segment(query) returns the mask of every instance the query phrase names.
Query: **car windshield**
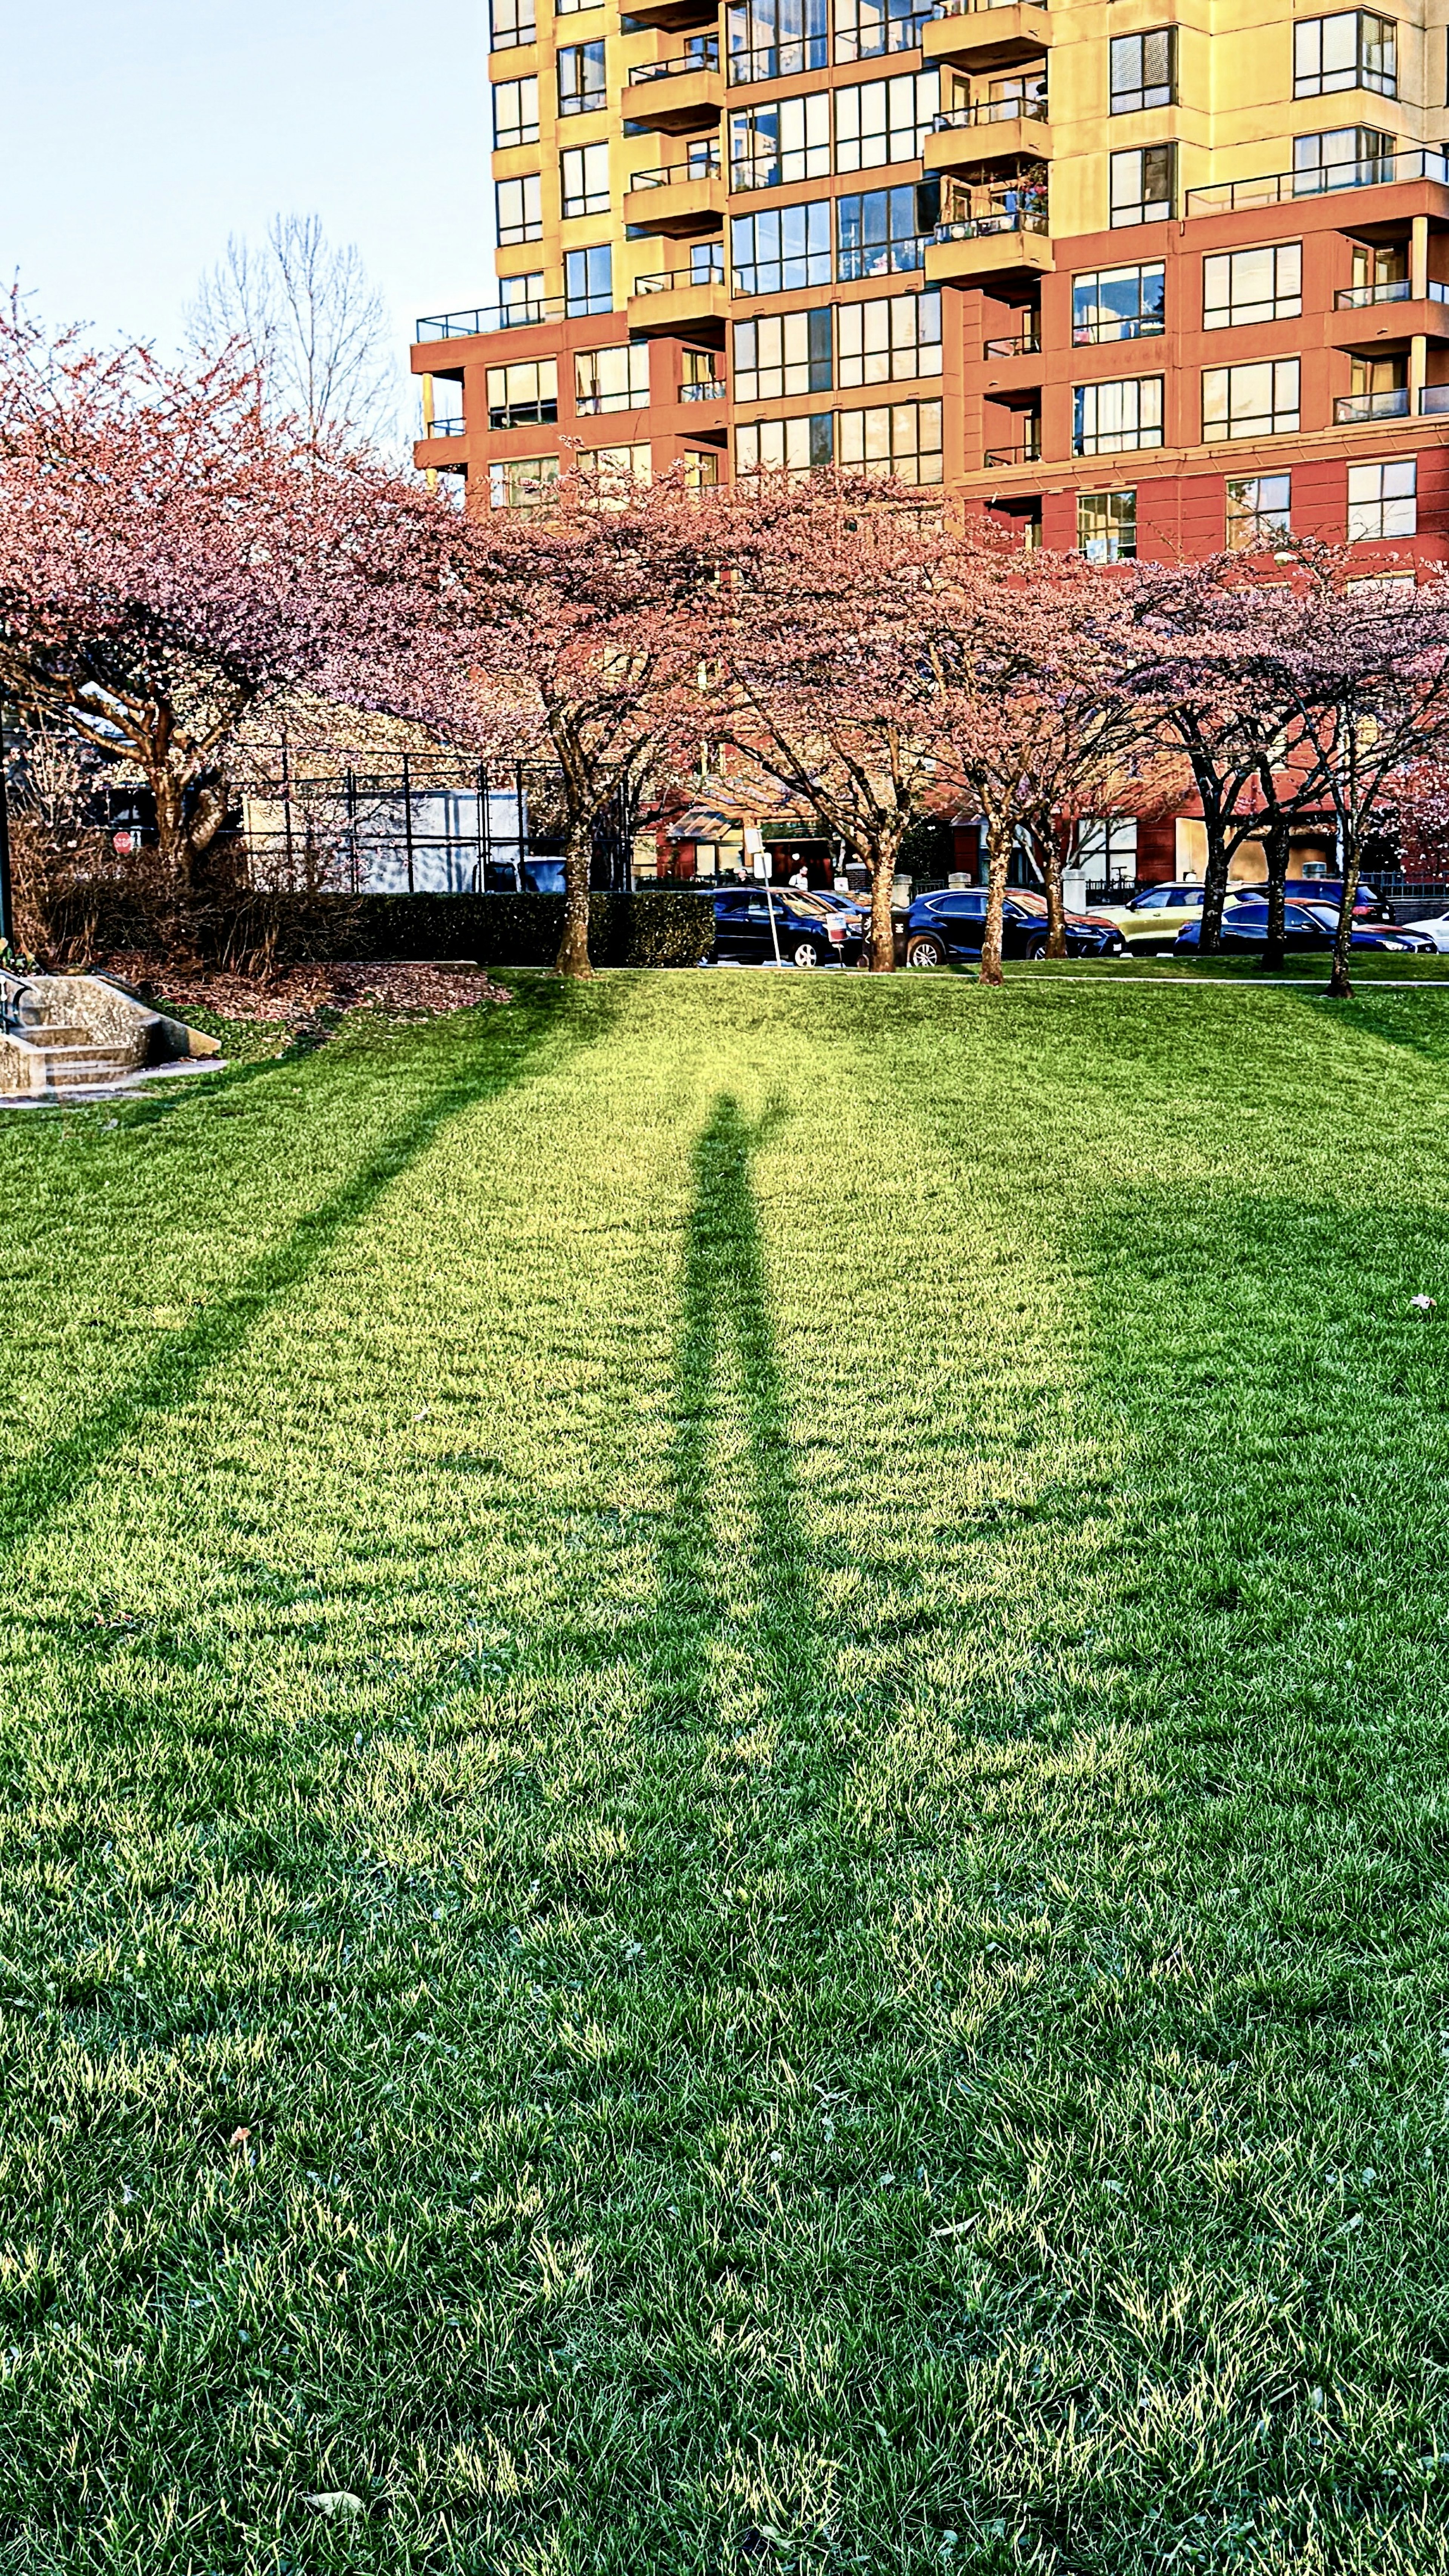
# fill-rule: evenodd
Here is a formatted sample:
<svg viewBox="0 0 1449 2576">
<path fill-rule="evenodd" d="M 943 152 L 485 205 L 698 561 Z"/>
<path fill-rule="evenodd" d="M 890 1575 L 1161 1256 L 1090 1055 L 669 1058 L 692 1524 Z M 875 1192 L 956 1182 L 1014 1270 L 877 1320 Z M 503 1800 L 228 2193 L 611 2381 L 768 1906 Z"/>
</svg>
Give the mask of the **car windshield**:
<svg viewBox="0 0 1449 2576">
<path fill-rule="evenodd" d="M 1044 915 L 1047 909 L 1045 898 L 1033 892 L 1019 889 L 1012 889 L 1008 899 L 1009 905 L 1021 911 L 1040 915 Z"/>
</svg>

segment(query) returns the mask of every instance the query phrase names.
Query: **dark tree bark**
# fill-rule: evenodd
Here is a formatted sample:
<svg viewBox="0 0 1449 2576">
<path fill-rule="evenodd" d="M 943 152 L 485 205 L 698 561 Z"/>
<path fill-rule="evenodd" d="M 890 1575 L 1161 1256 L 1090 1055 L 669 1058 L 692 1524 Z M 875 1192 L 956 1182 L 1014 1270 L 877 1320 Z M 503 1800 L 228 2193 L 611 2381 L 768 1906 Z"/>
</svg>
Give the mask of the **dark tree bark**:
<svg viewBox="0 0 1449 2576">
<path fill-rule="evenodd" d="M 571 810 L 565 852 L 565 885 L 563 927 L 556 963 L 557 974 L 574 979 L 588 979 L 593 972 L 589 951 L 590 880 L 592 872 L 593 834 L 591 813 Z"/>
<path fill-rule="evenodd" d="M 1285 918 L 1285 888 L 1290 852 L 1288 821 L 1281 811 L 1275 810 L 1271 816 L 1265 838 L 1268 918 L 1265 944 L 1260 964 L 1264 972 L 1280 972 L 1286 963 Z"/>
<path fill-rule="evenodd" d="M 998 987 L 1003 983 L 1002 962 L 1003 912 L 1014 840 L 1014 826 L 1009 820 L 991 819 L 988 824 L 988 902 L 983 934 L 979 979 L 982 985 Z"/>
<path fill-rule="evenodd" d="M 1061 830 L 1049 820 L 1034 836 L 1045 885 L 1048 927 L 1045 955 L 1050 959 L 1065 959 L 1068 953 L 1066 938 L 1063 890 L 1063 842 Z"/>
</svg>

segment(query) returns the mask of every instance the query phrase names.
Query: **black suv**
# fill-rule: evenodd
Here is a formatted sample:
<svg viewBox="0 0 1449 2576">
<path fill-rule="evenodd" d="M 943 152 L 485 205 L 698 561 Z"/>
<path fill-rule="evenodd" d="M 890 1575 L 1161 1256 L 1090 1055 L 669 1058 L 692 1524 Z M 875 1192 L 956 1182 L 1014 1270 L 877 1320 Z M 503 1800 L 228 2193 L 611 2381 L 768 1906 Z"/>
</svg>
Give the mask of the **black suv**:
<svg viewBox="0 0 1449 2576">
<path fill-rule="evenodd" d="M 986 888 L 929 893 L 917 899 L 895 922 L 898 958 L 909 967 L 940 966 L 953 957 L 980 957 L 988 899 Z M 1037 958 L 1045 954 L 1048 932 L 1046 899 L 1030 890 L 1010 888 L 1003 907 L 1002 944 L 1006 956 Z M 1070 913 L 1065 916 L 1066 944 L 1070 955 L 1121 956 L 1126 945 L 1115 925 L 1089 915 Z"/>
<path fill-rule="evenodd" d="M 714 896 L 715 931 L 712 955 L 715 962 L 774 962 L 777 939 L 780 962 L 801 968 L 857 962 L 861 951 L 861 931 L 848 914 L 797 890 L 765 889 L 759 886 L 718 893 Z"/>
</svg>

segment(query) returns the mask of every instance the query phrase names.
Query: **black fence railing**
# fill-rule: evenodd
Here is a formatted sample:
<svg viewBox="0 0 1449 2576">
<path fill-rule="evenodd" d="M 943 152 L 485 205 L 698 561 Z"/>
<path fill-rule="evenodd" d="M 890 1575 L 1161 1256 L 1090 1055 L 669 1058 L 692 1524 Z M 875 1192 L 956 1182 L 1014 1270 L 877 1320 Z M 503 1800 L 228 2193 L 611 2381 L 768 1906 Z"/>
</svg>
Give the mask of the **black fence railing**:
<svg viewBox="0 0 1449 2576">
<path fill-rule="evenodd" d="M 357 753 L 305 751 L 281 742 L 264 751 L 251 749 L 236 785 L 236 827 L 249 881 L 257 890 L 305 893 L 479 893 L 489 891 L 561 892 L 565 823 L 559 774 L 539 764 L 472 762 L 444 752 Z M 616 797 L 600 817 L 594 833 L 593 882 L 606 888 L 629 886 L 635 814 L 628 795 Z"/>
</svg>

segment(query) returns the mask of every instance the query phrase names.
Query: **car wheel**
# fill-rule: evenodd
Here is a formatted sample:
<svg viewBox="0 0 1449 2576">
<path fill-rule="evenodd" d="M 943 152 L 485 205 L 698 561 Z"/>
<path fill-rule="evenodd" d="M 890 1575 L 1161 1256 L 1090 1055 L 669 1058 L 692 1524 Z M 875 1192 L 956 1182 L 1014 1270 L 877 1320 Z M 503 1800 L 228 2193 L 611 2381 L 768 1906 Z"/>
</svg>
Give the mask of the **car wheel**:
<svg viewBox="0 0 1449 2576">
<path fill-rule="evenodd" d="M 945 963 L 945 951 L 936 939 L 926 936 L 915 936 L 907 940 L 905 948 L 905 960 L 907 967 L 920 969 L 937 967 Z"/>
<path fill-rule="evenodd" d="M 1038 936 L 1027 943 L 1023 952 L 1025 959 L 1031 963 L 1043 960 L 1046 953 L 1046 940 Z"/>
<path fill-rule="evenodd" d="M 820 961 L 819 950 L 812 940 L 800 940 L 789 953 L 791 961 L 797 968 L 808 968 L 816 966 Z"/>
</svg>

